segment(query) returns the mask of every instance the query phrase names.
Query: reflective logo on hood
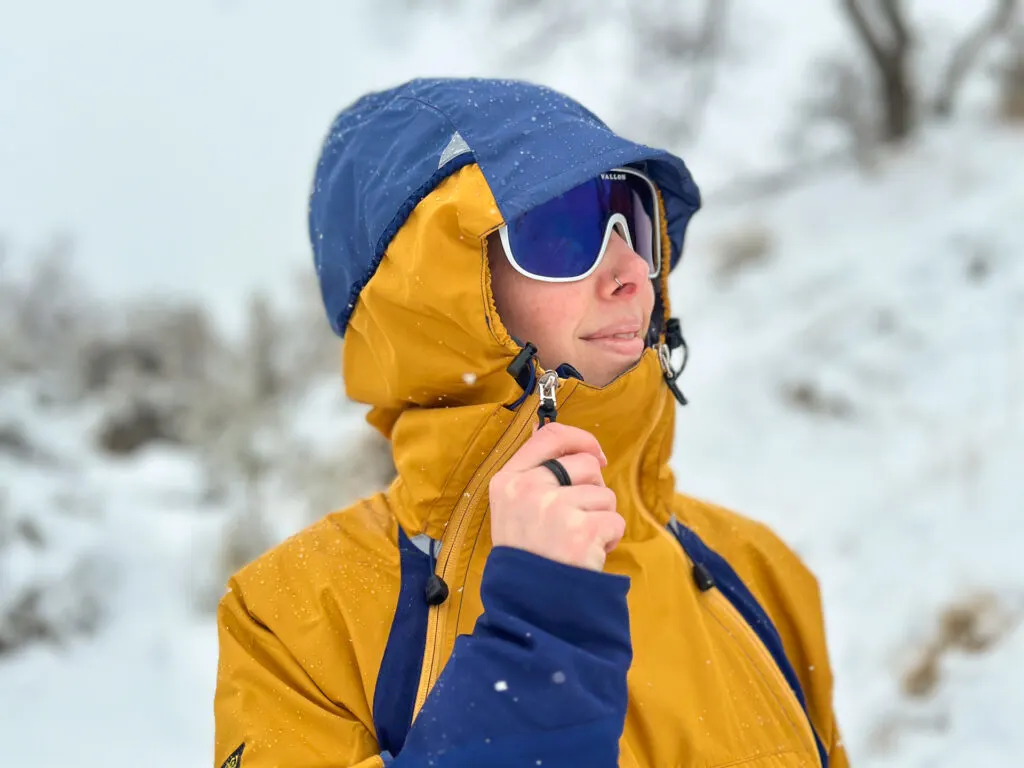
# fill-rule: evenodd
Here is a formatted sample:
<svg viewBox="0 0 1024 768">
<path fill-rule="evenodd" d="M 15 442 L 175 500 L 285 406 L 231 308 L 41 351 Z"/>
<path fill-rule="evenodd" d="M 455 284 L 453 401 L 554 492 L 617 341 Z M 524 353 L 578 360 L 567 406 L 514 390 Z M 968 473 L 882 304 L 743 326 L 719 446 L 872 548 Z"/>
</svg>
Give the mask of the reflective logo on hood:
<svg viewBox="0 0 1024 768">
<path fill-rule="evenodd" d="M 467 143 L 458 131 L 456 131 L 443 151 L 438 163 L 438 169 L 442 168 L 443 166 L 456 157 L 472 151 Z"/>
</svg>

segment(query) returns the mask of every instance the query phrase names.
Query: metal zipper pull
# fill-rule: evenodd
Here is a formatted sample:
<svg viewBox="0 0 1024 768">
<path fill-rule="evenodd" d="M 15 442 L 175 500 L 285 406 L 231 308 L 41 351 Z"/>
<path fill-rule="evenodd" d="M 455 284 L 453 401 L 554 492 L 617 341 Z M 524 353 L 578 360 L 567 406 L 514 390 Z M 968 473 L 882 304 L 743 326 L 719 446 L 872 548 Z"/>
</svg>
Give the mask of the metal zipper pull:
<svg viewBox="0 0 1024 768">
<path fill-rule="evenodd" d="M 554 371 L 547 371 L 539 378 L 538 382 L 540 405 L 538 409 L 539 426 L 542 427 L 546 424 L 556 421 L 557 417 L 556 391 L 558 384 L 558 374 Z"/>
</svg>

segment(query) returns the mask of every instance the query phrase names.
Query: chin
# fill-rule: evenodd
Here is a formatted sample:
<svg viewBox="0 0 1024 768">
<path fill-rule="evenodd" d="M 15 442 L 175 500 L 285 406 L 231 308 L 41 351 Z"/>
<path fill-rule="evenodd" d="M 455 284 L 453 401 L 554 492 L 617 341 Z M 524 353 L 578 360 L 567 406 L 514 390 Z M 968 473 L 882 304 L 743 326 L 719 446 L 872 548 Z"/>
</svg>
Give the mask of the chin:
<svg viewBox="0 0 1024 768">
<path fill-rule="evenodd" d="M 581 371 L 581 373 L 584 377 L 584 381 L 594 387 L 603 388 L 607 386 L 635 366 L 637 360 L 625 367 L 617 367 L 613 369 L 603 369 L 599 371 L 592 371 L 590 377 Z"/>
</svg>

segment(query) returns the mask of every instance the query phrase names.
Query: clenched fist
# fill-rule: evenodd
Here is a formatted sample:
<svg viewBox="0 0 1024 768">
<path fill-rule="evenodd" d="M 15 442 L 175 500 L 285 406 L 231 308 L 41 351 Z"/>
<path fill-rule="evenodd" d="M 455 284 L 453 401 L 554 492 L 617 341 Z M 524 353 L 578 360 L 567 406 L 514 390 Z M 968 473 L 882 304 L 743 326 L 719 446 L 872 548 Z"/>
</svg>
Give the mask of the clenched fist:
<svg viewBox="0 0 1024 768">
<path fill-rule="evenodd" d="M 605 485 L 601 472 L 607 461 L 595 437 L 584 430 L 557 423 L 551 423 L 535 432 L 492 479 L 489 485 L 492 539 L 493 545 L 515 547 L 569 565 L 602 571 L 607 554 L 619 543 L 625 531 L 625 520 L 617 513 L 615 493 Z M 550 469 L 540 465 L 548 459 L 557 459 L 568 472 L 573 484 L 564 488 Z"/>
</svg>

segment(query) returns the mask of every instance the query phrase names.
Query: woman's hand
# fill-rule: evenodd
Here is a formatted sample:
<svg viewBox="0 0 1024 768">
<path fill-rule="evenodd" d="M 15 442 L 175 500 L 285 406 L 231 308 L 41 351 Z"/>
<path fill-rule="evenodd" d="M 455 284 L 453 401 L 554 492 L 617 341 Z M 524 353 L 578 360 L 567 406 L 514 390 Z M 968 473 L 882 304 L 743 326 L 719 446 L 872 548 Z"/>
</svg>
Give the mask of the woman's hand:
<svg viewBox="0 0 1024 768">
<path fill-rule="evenodd" d="M 615 493 L 605 485 L 601 470 L 608 462 L 595 437 L 582 429 L 551 422 L 535 432 L 492 479 L 489 485 L 492 541 L 494 546 L 515 547 L 569 565 L 601 571 L 607 555 L 622 539 L 626 521 L 617 513 Z M 573 484 L 563 487 L 550 469 L 540 465 L 548 459 L 557 459 L 569 474 Z"/>
</svg>

